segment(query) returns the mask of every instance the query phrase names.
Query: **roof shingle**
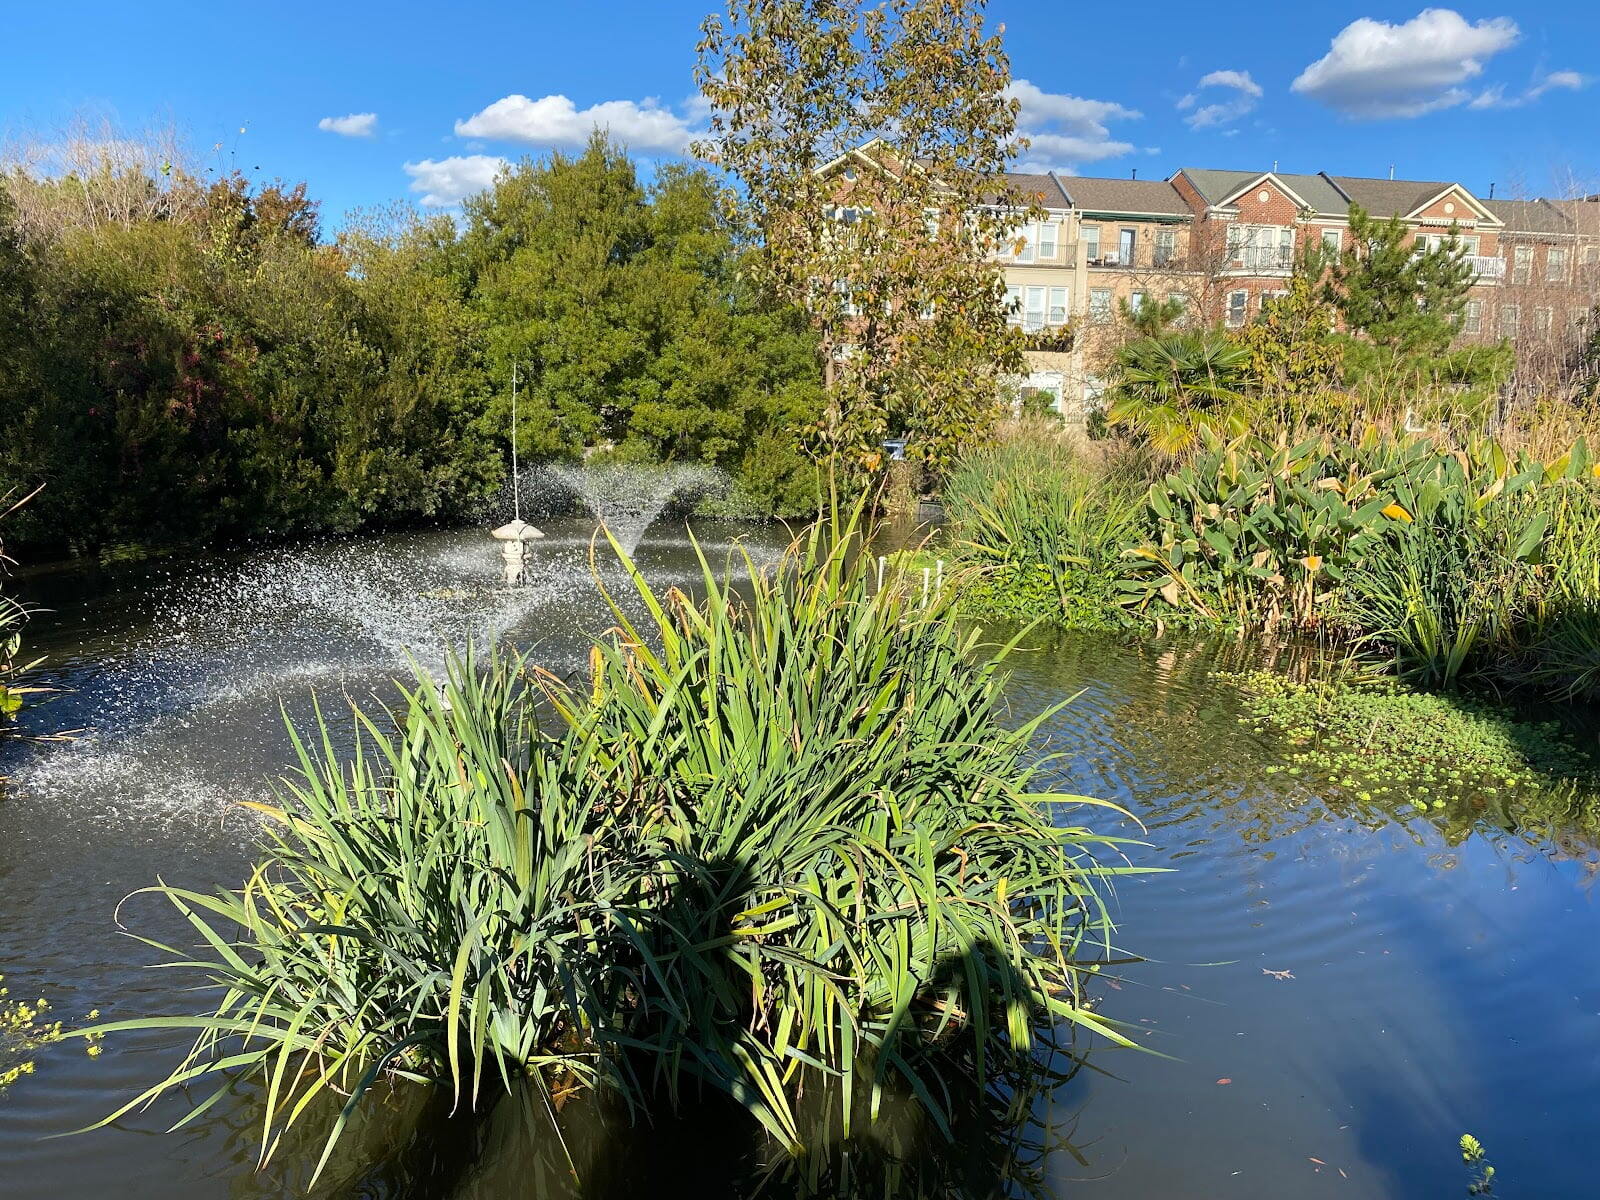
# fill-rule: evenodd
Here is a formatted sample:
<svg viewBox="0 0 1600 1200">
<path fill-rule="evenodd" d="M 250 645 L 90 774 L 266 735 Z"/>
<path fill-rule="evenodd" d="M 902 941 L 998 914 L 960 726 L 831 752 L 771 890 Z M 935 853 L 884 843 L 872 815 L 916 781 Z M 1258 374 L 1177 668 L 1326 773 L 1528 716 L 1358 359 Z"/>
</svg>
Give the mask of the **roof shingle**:
<svg viewBox="0 0 1600 1200">
<path fill-rule="evenodd" d="M 1082 210 L 1131 214 L 1191 215 L 1191 210 L 1173 186 L 1165 180 L 1140 180 L 1117 178 L 1069 177 L 1060 181 L 1076 207 Z"/>
</svg>

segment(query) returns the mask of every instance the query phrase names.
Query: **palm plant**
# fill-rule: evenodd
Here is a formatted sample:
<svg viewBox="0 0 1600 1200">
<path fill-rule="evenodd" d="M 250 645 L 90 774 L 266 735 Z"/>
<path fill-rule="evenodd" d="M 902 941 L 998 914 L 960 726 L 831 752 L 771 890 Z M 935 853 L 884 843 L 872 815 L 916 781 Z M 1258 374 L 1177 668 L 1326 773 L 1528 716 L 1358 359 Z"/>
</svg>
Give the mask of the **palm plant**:
<svg viewBox="0 0 1600 1200">
<path fill-rule="evenodd" d="M 1228 437 L 1240 436 L 1249 425 L 1240 407 L 1249 353 L 1216 330 L 1171 330 L 1127 343 L 1118 353 L 1106 420 L 1148 440 L 1153 448 L 1168 455 L 1179 455 L 1195 444 L 1204 429 Z"/>
</svg>

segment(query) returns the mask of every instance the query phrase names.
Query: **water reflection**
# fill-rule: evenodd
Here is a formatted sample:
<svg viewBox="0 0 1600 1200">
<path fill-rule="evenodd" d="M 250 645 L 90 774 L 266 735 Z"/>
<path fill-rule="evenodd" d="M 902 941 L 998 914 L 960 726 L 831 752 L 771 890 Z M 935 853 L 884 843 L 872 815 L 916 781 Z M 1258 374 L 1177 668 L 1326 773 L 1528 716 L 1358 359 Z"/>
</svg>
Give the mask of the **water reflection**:
<svg viewBox="0 0 1600 1200">
<path fill-rule="evenodd" d="M 1047 725 L 1050 785 L 1123 803 L 1146 827 L 1134 861 L 1174 872 L 1123 878 L 1116 899 L 1119 942 L 1145 959 L 1100 989 L 1103 1009 L 1171 1058 L 1087 1048 L 1089 1067 L 1064 1080 L 1012 1081 L 966 1106 L 953 1142 L 900 1108 L 848 1141 L 818 1131 L 819 1151 L 795 1163 L 775 1154 L 724 1099 L 700 1096 L 673 1122 L 573 1103 L 553 1122 L 532 1096 L 502 1103 L 486 1120 L 447 1119 L 449 1099 L 397 1090 L 340 1149 L 320 1192 L 327 1197 L 557 1197 L 638 1193 L 804 1196 L 1089 1195 L 1114 1200 L 1281 1196 L 1381 1200 L 1456 1193 L 1462 1185 L 1456 1138 L 1469 1129 L 1487 1142 L 1509 1194 L 1582 1197 L 1595 1191 L 1587 1146 L 1600 1122 L 1600 918 L 1591 890 L 1600 841 L 1592 807 L 1566 795 L 1418 812 L 1267 773 L 1282 749 L 1239 720 L 1236 698 L 1212 673 L 1259 666 L 1260 647 L 1171 636 L 1153 641 L 1032 634 L 1006 694 L 1019 719 L 1075 696 Z M 43 717 L 95 734 L 75 747 L 42 747 L 13 763 L 19 786 L 0 806 L 0 974 L 70 1018 L 97 1006 L 113 1017 L 173 1010 L 187 1002 L 177 978 L 152 973 L 110 920 L 119 899 L 160 875 L 181 886 L 237 885 L 248 861 L 250 829 L 224 816 L 288 760 L 278 706 L 303 715 L 314 690 L 331 714 L 405 670 L 405 650 L 492 627 L 559 671 L 582 669 L 588 632 L 607 623 L 585 581 L 590 528 L 552 524 L 523 584 L 507 589 L 499 556 L 482 533 L 410 535 L 34 583 L 35 599 L 58 609 L 35 633 L 67 695 Z M 45 1135 L 89 1123 L 155 1076 L 175 1048 L 154 1038 L 88 1060 L 75 1048 L 53 1048 L 0 1105 L 1 1193 L 24 1198 L 279 1197 L 304 1186 L 322 1145 L 314 1121 L 261 1173 L 259 1107 L 242 1094 L 175 1135 L 162 1132 L 183 1110 L 167 1105 L 85 1138 L 43 1141 Z M 640 544 L 640 566 L 654 581 L 692 585 L 697 573 L 685 536 L 660 527 Z M 143 912 L 129 921 L 161 938 L 177 933 Z M 1294 670 L 1301 650 L 1267 649 Z"/>
</svg>

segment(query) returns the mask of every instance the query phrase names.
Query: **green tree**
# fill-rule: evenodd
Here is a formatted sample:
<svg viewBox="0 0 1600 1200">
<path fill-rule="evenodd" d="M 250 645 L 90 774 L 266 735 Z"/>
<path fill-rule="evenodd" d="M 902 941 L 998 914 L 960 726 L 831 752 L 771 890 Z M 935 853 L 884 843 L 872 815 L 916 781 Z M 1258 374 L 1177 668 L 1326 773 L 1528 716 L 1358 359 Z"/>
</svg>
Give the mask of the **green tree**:
<svg viewBox="0 0 1600 1200">
<path fill-rule="evenodd" d="M 1165 454 L 1178 455 L 1197 443 L 1204 429 L 1232 437 L 1244 432 L 1248 424 L 1241 405 L 1249 354 L 1219 330 L 1166 332 L 1156 337 L 1136 339 L 1119 349 L 1114 364 L 1114 382 L 1110 392 L 1107 421 L 1148 440 L 1152 447 Z"/>
<path fill-rule="evenodd" d="M 1004 95 L 1009 71 L 998 37 L 985 32 L 982 0 L 729 0 L 727 16 L 707 18 L 695 77 L 712 106 L 710 133 L 700 152 L 737 180 L 763 245 L 751 264 L 761 286 L 804 308 L 817 332 L 827 395 L 817 441 L 851 470 L 879 465 L 879 443 L 890 434 L 907 435 L 914 454 L 936 475 L 964 443 L 982 437 L 998 412 L 1001 379 L 1023 371 L 1023 335 L 1006 324 L 1002 275 L 993 253 L 1032 209 L 1027 199 L 1007 194 L 1003 172 L 1014 141 L 1016 104 Z"/>
<path fill-rule="evenodd" d="M 1297 406 L 1337 385 L 1344 345 L 1335 333 L 1335 310 L 1325 296 L 1321 284 L 1323 265 L 1320 255 L 1312 252 L 1298 261 L 1285 295 L 1264 302 L 1259 316 L 1230 336 L 1248 354 L 1248 375 L 1265 398 L 1281 405 Z"/>
<path fill-rule="evenodd" d="M 1407 243 L 1408 230 L 1399 217 L 1377 219 L 1355 204 L 1349 213 L 1350 236 L 1346 248 L 1329 262 L 1324 285 L 1326 297 L 1339 311 L 1348 330 L 1380 346 L 1408 356 L 1425 356 L 1446 351 L 1460 327 L 1462 310 L 1473 280 L 1473 269 L 1460 242 L 1454 239 L 1425 250 Z"/>
<path fill-rule="evenodd" d="M 493 417 L 506 427 L 512 362 L 518 363 L 524 385 L 520 450 L 531 457 L 574 455 L 600 448 L 631 459 L 704 462 L 728 467 L 749 484 L 749 496 L 793 512 L 810 506 L 814 474 L 798 453 L 796 431 L 816 419 L 820 392 L 814 340 L 797 309 L 767 300 L 744 271 L 751 243 L 724 191 L 704 169 L 669 165 L 647 189 L 622 151 L 599 133 L 581 155 L 520 163 L 469 204 L 462 248 L 475 313 L 482 324 L 495 394 Z"/>
</svg>

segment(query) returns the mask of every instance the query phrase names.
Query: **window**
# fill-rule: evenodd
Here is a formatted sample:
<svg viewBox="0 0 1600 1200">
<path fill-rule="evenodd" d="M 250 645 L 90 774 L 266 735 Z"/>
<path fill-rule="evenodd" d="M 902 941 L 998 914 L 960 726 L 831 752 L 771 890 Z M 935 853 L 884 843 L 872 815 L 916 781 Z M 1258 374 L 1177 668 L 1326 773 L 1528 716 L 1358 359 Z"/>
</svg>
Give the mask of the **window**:
<svg viewBox="0 0 1600 1200">
<path fill-rule="evenodd" d="M 1228 258 L 1233 265 L 1254 270 L 1283 270 L 1292 266 L 1294 230 L 1290 227 L 1270 225 L 1229 225 L 1227 234 Z"/>
<path fill-rule="evenodd" d="M 1536 336 L 1548 336 L 1552 330 L 1553 322 L 1553 310 L 1548 307 L 1536 307 L 1533 311 L 1533 331 Z"/>
<path fill-rule="evenodd" d="M 856 169 L 852 166 L 847 166 L 843 172 L 844 178 L 849 181 L 854 181 L 857 177 Z"/>
<path fill-rule="evenodd" d="M 1091 321 L 1095 323 L 1105 323 L 1111 321 L 1112 311 L 1112 293 L 1110 288 L 1091 288 L 1089 295 L 1089 313 Z"/>
<path fill-rule="evenodd" d="M 1512 283 L 1526 283 L 1530 281 L 1533 261 L 1533 247 L 1525 245 L 1518 245 L 1513 248 Z"/>
<path fill-rule="evenodd" d="M 1052 287 L 1049 289 L 1047 323 L 1052 326 L 1064 325 L 1067 320 L 1068 290 L 1066 287 Z"/>
<path fill-rule="evenodd" d="M 835 211 L 836 219 L 841 223 L 847 225 L 853 225 L 859 220 L 860 210 L 854 207 L 840 207 Z"/>
<path fill-rule="evenodd" d="M 1189 304 L 1189 297 L 1187 293 L 1181 292 L 1169 292 L 1166 297 L 1167 304 L 1175 307 L 1176 319 L 1181 320 L 1187 316 Z"/>
<path fill-rule="evenodd" d="M 1600 262 L 1600 246 L 1594 245 L 1588 245 L 1583 248 L 1582 257 L 1582 262 L 1586 265 L 1592 265 Z"/>
<path fill-rule="evenodd" d="M 1020 325 L 1023 319 L 1021 308 L 1021 287 L 1007 286 L 1006 291 L 1006 311 L 1008 323 L 1014 325 Z"/>
<path fill-rule="evenodd" d="M 1567 274 L 1568 252 L 1566 248 L 1556 247 L 1548 247 L 1546 254 L 1546 280 L 1551 281 L 1559 281 L 1564 280 Z"/>
<path fill-rule="evenodd" d="M 1095 225 L 1085 225 L 1080 228 L 1080 237 L 1086 248 L 1087 259 L 1090 265 L 1098 265 L 1101 257 L 1100 246 L 1100 227 Z"/>
<path fill-rule="evenodd" d="M 1169 228 L 1165 228 L 1156 230 L 1154 245 L 1154 267 L 1163 268 L 1171 266 L 1176 256 L 1176 231 Z"/>
<path fill-rule="evenodd" d="M 1236 328 L 1242 326 L 1246 320 L 1248 300 L 1248 292 L 1241 290 L 1229 292 L 1227 299 L 1227 313 L 1226 322 L 1229 328 Z"/>
<path fill-rule="evenodd" d="M 1261 299 L 1263 306 L 1269 301 L 1274 302 L 1288 295 L 1287 289 L 1275 289 L 1266 291 L 1261 294 Z"/>
<path fill-rule="evenodd" d="M 1058 224 L 1052 221 L 1026 223 L 1011 230 L 1007 236 L 1003 248 L 1012 261 L 1031 264 L 1040 258 L 1054 258 L 1058 250 Z"/>
<path fill-rule="evenodd" d="M 1140 290 L 1135 290 L 1130 294 L 1129 301 L 1129 308 L 1132 313 L 1136 314 L 1141 311 L 1147 299 L 1147 292 Z"/>
<path fill-rule="evenodd" d="M 1501 304 L 1499 312 L 1499 327 L 1501 336 L 1507 338 L 1515 338 L 1518 334 L 1520 319 L 1520 312 L 1517 304 Z"/>
<path fill-rule="evenodd" d="M 1474 257 L 1478 255 L 1480 242 L 1477 235 L 1447 234 L 1420 234 L 1416 237 L 1414 245 L 1418 253 L 1433 251 L 1458 245 L 1466 255 Z"/>
<path fill-rule="evenodd" d="M 1042 286 L 1027 286 L 1024 293 L 1025 301 L 1024 305 L 1023 328 L 1030 332 L 1038 331 L 1044 327 L 1046 311 L 1046 288 Z"/>
<path fill-rule="evenodd" d="M 1463 311 L 1462 332 L 1469 334 L 1477 334 L 1481 332 L 1482 324 L 1482 300 L 1468 300 L 1465 304 Z"/>
<path fill-rule="evenodd" d="M 1342 248 L 1342 230 L 1337 227 L 1324 227 L 1321 231 L 1321 239 L 1323 246 L 1335 253 L 1339 253 Z"/>
<path fill-rule="evenodd" d="M 846 317 L 856 317 L 861 315 L 860 307 L 853 297 L 852 289 L 848 283 L 841 280 L 834 283 L 835 292 L 841 297 L 841 307 L 842 315 Z"/>
<path fill-rule="evenodd" d="M 1035 225 L 1030 224 L 1017 227 L 1008 237 L 1008 246 L 1013 261 L 1020 263 L 1032 263 L 1035 258 Z"/>
</svg>

